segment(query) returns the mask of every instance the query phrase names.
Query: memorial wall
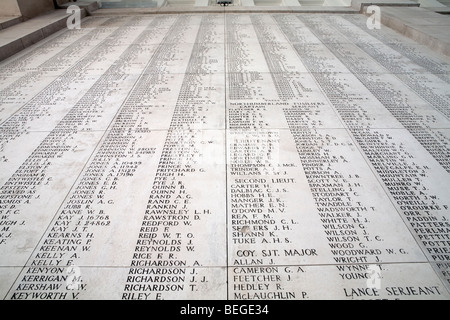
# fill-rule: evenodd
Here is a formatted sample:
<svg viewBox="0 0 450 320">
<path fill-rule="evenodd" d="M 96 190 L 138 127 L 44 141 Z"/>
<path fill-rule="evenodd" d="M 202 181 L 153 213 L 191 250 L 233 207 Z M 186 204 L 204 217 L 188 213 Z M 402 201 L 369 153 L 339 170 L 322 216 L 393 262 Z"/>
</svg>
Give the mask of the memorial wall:
<svg viewBox="0 0 450 320">
<path fill-rule="evenodd" d="M 450 94 L 450 60 L 385 27 L 368 30 L 365 16 L 357 14 L 205 14 L 87 17 L 79 30 L 63 30 L 0 63 L 0 297 L 7 299 L 240 299 L 450 299 Z"/>
</svg>

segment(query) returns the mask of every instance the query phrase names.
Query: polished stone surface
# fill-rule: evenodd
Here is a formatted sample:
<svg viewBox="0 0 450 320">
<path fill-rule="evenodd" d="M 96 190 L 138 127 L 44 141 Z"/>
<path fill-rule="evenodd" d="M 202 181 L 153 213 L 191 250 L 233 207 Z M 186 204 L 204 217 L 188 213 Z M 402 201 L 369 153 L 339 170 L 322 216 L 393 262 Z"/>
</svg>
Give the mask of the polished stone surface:
<svg viewBox="0 0 450 320">
<path fill-rule="evenodd" d="M 85 18 L 79 31 L 65 29 L 0 63 L 0 297 L 11 299 L 450 299 L 450 200 L 449 105 L 450 59 L 385 27 L 368 30 L 364 14 L 203 13 L 129 16 L 97 16 Z"/>
</svg>

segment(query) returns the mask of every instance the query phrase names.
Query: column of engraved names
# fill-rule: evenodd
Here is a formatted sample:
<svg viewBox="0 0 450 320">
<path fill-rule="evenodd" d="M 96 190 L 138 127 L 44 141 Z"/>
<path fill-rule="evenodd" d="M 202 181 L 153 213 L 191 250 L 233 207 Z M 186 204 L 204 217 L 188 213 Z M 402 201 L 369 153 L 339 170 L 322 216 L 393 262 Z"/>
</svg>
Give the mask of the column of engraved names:
<svg viewBox="0 0 450 320">
<path fill-rule="evenodd" d="M 193 33 L 197 35 L 186 54 L 190 58 L 187 64 L 182 66 L 185 72 L 163 148 L 146 208 L 124 290 L 121 299 L 173 299 L 199 297 L 211 297 L 208 293 L 212 280 L 216 280 L 205 267 L 213 263 L 216 258 L 210 256 L 208 242 L 215 242 L 207 238 L 208 222 L 219 214 L 207 199 L 192 187 L 191 181 L 204 181 L 213 164 L 206 161 L 209 151 L 205 145 L 215 142 L 214 135 L 209 136 L 208 130 L 204 130 L 211 120 L 208 111 L 217 108 L 218 101 L 210 100 L 209 94 L 214 91 L 217 84 L 213 86 L 206 84 L 210 77 L 214 77 L 213 70 L 204 62 L 213 60 L 207 43 L 214 31 L 211 24 L 214 17 L 183 16 L 178 19 L 175 28 L 171 30 L 168 38 L 163 41 L 171 44 L 176 48 L 184 37 Z M 208 182 L 198 186 L 208 190 Z M 224 293 L 218 290 L 214 294 L 221 297 Z M 213 192 L 212 197 L 216 198 L 222 196 Z M 215 230 L 216 234 L 220 239 L 220 230 Z M 202 222 L 202 229 L 197 228 Z M 216 252 L 219 257 L 222 253 Z"/>
<path fill-rule="evenodd" d="M 431 86 L 446 87 L 448 83 L 430 75 L 425 80 L 429 83 L 422 81 L 410 71 L 411 66 L 395 61 L 400 59 L 398 55 L 389 56 L 389 50 L 366 33 L 353 25 L 349 26 L 338 22 L 332 22 L 338 26 L 334 28 L 329 27 L 323 19 L 316 21 L 312 19 L 304 19 L 305 25 L 309 27 L 326 45 L 371 92 L 393 115 L 441 165 L 445 169 L 450 173 L 450 151 L 448 147 L 448 141 L 431 127 L 438 123 L 433 114 L 423 114 L 422 110 L 416 110 L 409 100 L 415 97 L 409 98 L 408 87 L 423 99 L 440 112 L 439 116 L 447 120 L 447 126 L 450 113 L 444 92 L 436 93 Z M 356 59 L 354 52 L 358 52 L 357 48 L 363 49 L 367 54 L 367 59 Z M 350 39 L 355 49 L 350 52 L 347 45 L 340 44 L 338 39 Z M 396 77 L 405 85 L 402 91 L 396 90 Z M 372 59 L 382 65 L 386 72 L 381 71 L 379 65 L 369 63 Z M 417 65 L 414 71 L 418 73 L 423 72 Z M 382 73 L 392 72 L 392 75 L 378 75 Z M 344 30 L 346 31 L 342 35 L 336 30 Z M 415 100 L 413 104 L 419 104 Z M 427 76 L 422 73 L 422 77 Z"/>
<path fill-rule="evenodd" d="M 358 44 L 365 52 L 391 72 L 405 84 L 404 90 L 400 92 L 389 89 L 391 81 L 389 77 L 378 79 L 369 77 L 367 73 L 379 70 L 364 67 L 371 65 L 366 62 L 362 64 L 351 58 L 348 52 L 342 53 L 337 42 L 332 39 L 339 37 L 335 32 L 331 32 L 325 23 L 318 24 L 305 18 L 305 23 L 319 36 L 336 55 L 375 96 L 447 172 L 449 172 L 450 151 L 447 139 L 431 128 L 435 122 L 448 128 L 449 110 L 446 106 L 448 102 L 444 92 L 438 90 L 442 85 L 435 87 L 440 82 L 446 82 L 430 75 L 423 81 L 409 72 L 402 63 L 392 63 L 392 59 L 382 50 L 383 46 L 375 46 L 363 42 Z M 376 156 L 373 151 L 377 144 L 383 143 L 379 136 L 372 133 L 364 138 L 356 136 L 358 141 L 389 190 L 397 206 L 401 210 L 431 261 L 437 261 L 435 265 L 439 271 L 440 276 L 444 278 L 448 289 L 450 285 L 450 279 L 448 270 L 450 257 L 450 239 L 448 234 L 450 230 L 449 215 L 449 205 L 442 196 L 437 195 L 426 179 L 432 175 L 433 166 L 427 162 L 422 161 L 423 165 L 419 165 L 420 159 L 410 164 L 406 159 L 417 159 L 405 150 L 403 155 L 392 161 L 387 155 L 397 152 L 394 143 L 389 147 L 390 151 L 380 154 L 379 147 Z M 413 108 L 404 97 L 409 88 L 413 89 L 421 98 L 428 102 L 429 115 L 422 115 Z M 360 38 L 370 40 L 366 32 L 362 32 L 357 28 L 347 26 L 346 36 L 353 34 L 353 42 Z M 432 115 L 433 108 L 437 109 L 442 115 L 437 117 Z M 445 177 L 445 181 L 449 179 L 449 175 L 444 173 L 440 178 Z M 414 69 L 419 73 L 420 69 L 417 65 Z M 399 148 L 403 150 L 401 142 Z M 340 30 L 344 29 L 339 25 Z"/>
<path fill-rule="evenodd" d="M 133 147 L 136 140 L 134 133 L 126 128 L 132 129 L 138 119 L 131 121 L 119 115 L 89 164 L 71 190 L 33 255 L 28 267 L 22 273 L 9 295 L 10 299 L 76 299 L 83 296 L 89 288 L 78 274 L 74 279 L 72 266 L 76 266 L 92 257 L 92 248 L 97 246 L 96 234 L 102 233 L 104 228 L 111 228 L 111 216 L 107 210 L 113 202 L 109 193 L 115 190 L 120 177 L 132 177 L 133 170 L 141 163 L 137 162 L 127 162 L 127 156 L 136 152 Z M 133 24 L 138 24 L 140 20 L 133 20 L 117 34 L 117 39 L 108 39 L 111 45 L 121 37 L 130 39 L 130 34 L 134 34 L 135 39 L 118 58 L 89 90 L 59 124 L 63 128 L 75 127 L 77 129 L 90 131 L 89 126 L 99 127 L 96 121 L 101 113 L 108 111 L 111 117 L 116 113 L 131 88 L 131 84 L 135 81 L 126 71 L 132 61 L 146 52 L 140 50 L 138 44 L 151 34 L 153 25 L 149 26 L 146 32 L 136 33 Z M 104 101 L 113 94 L 116 104 L 109 105 Z M 108 118 L 100 125 L 106 127 L 112 119 Z M 120 84 L 124 90 L 116 90 Z M 105 109 L 107 105 L 111 108 L 116 108 L 111 110 Z"/>
<path fill-rule="evenodd" d="M 375 239 L 382 242 L 382 237 L 367 230 L 368 211 L 375 212 L 373 205 L 367 203 L 357 195 L 361 187 L 358 173 L 348 169 L 351 160 L 335 149 L 351 148 L 352 144 L 333 134 L 333 130 L 324 130 L 324 124 L 330 121 L 320 121 L 320 116 L 332 111 L 317 94 L 309 77 L 292 71 L 302 71 L 297 62 L 288 60 L 289 46 L 286 42 L 279 42 L 282 38 L 268 16 L 260 17 L 253 16 L 252 21 L 277 92 L 279 100 L 262 103 L 242 103 L 240 109 L 249 109 L 259 117 L 252 116 L 253 122 L 267 125 L 266 121 L 259 121 L 263 112 L 282 106 L 290 129 L 290 138 L 285 135 L 289 130 L 283 129 L 276 130 L 285 146 L 292 142 L 296 145 L 304 171 L 309 183 L 325 233 L 335 263 L 344 264 L 357 263 L 361 264 L 355 273 L 353 269 L 339 266 L 340 275 L 344 280 L 361 275 L 366 278 L 367 263 L 381 261 L 381 250 L 370 243 Z M 280 299 L 307 298 L 311 293 L 293 285 L 293 272 L 297 275 L 311 273 L 300 266 L 294 269 L 280 267 L 284 265 L 292 265 L 302 261 L 307 264 L 324 263 L 328 254 L 321 248 L 323 241 L 317 240 L 314 247 L 303 245 L 309 241 L 298 235 L 306 234 L 303 224 L 313 223 L 314 219 L 309 216 L 310 209 L 307 199 L 302 207 L 292 201 L 297 188 L 304 188 L 296 163 L 285 163 L 281 160 L 275 164 L 280 169 L 276 178 L 266 179 L 269 172 L 259 179 L 239 179 L 245 182 L 238 191 L 245 194 L 245 186 L 252 186 L 254 192 L 265 187 L 281 206 L 277 210 L 267 209 L 273 222 L 278 225 L 273 228 L 276 232 L 267 232 L 268 236 L 283 234 L 288 237 L 266 240 L 263 233 L 258 234 L 248 229 L 236 228 L 234 234 L 242 234 L 251 240 L 255 249 L 260 242 L 265 244 L 263 250 L 240 250 L 241 254 L 252 258 L 235 260 L 253 264 L 265 264 L 278 266 L 267 268 L 251 268 L 246 271 L 234 268 L 234 296 L 241 299 L 260 298 L 275 298 Z M 259 129 L 256 143 L 265 143 L 260 134 L 265 131 Z M 238 121 L 231 123 L 237 127 L 245 125 L 245 121 Z M 246 154 L 245 144 L 235 151 Z M 273 145 L 278 146 L 280 141 L 269 141 Z M 279 243 L 283 243 L 283 250 L 279 249 Z M 286 155 L 280 153 L 280 159 Z M 341 171 L 341 166 L 347 170 Z"/>
<path fill-rule="evenodd" d="M 369 55 L 373 59 L 398 78 L 419 96 L 426 101 L 449 120 L 450 112 L 448 106 L 449 101 L 445 94 L 446 87 L 450 82 L 447 74 L 450 70 L 448 61 L 439 60 L 440 57 L 445 58 L 445 56 L 431 56 L 419 48 L 409 47 L 407 42 L 387 40 L 389 34 L 382 32 L 376 32 L 360 26 L 361 20 L 354 20 L 350 23 L 343 17 L 335 17 L 327 21 L 333 28 L 339 29 L 341 33 L 355 45 Z M 412 70 L 410 62 L 414 62 Z"/>
<path fill-rule="evenodd" d="M 301 77 L 286 72 L 291 69 L 281 53 L 282 44 L 276 44 L 275 39 L 282 39 L 282 34 L 277 37 L 275 32 L 276 28 L 271 27 L 261 21 L 257 17 L 253 17 L 255 28 L 269 66 L 280 97 L 286 99 L 291 96 L 296 99 L 283 109 L 291 133 L 308 183 L 335 262 L 342 264 L 377 262 L 381 261 L 379 257 L 382 253 L 380 249 L 371 247 L 369 243 L 374 239 L 382 241 L 380 236 L 371 234 L 366 225 L 371 221 L 367 218 L 376 211 L 372 204 L 367 204 L 359 196 L 361 185 L 360 175 L 356 170 L 349 174 L 347 170 L 341 171 L 340 167 L 346 168 L 351 160 L 343 153 L 336 152 L 336 146 L 343 148 L 351 147 L 353 143 L 343 140 L 341 136 L 333 134 L 341 130 L 327 130 L 323 122 L 317 120 L 317 116 L 332 112 L 322 98 L 309 94 L 317 90 L 313 85 L 310 77 Z M 266 39 L 272 39 L 273 42 L 265 43 Z"/>
<path fill-rule="evenodd" d="M 62 74 L 78 63 L 94 48 L 113 32 L 116 28 L 101 28 L 71 31 L 68 30 L 58 37 L 45 41 L 37 47 L 14 59 L 6 61 L 0 66 L 0 123 L 6 120 L 17 111 L 48 86 L 55 81 L 54 77 Z M 55 94 L 59 89 L 57 86 L 53 86 Z M 32 103 L 34 109 L 37 109 L 37 103 Z M 104 19 L 92 21 L 97 24 Z M 61 79 L 57 80 L 61 85 Z M 68 77 L 74 75 L 69 73 Z"/>
<path fill-rule="evenodd" d="M 344 16 L 342 18 L 359 27 L 376 39 L 397 52 L 402 56 L 407 58 L 416 65 L 420 66 L 442 80 L 448 82 L 448 73 L 450 70 L 450 62 L 441 60 L 444 56 L 437 54 L 430 55 L 430 51 L 418 45 L 414 42 L 404 38 L 403 36 L 390 29 L 384 30 L 380 33 L 380 29 L 375 29 L 371 30 L 366 28 L 367 17 L 356 15 L 351 16 Z"/>
<path fill-rule="evenodd" d="M 1 111 L 1 135 L 0 152 L 4 152 L 2 158 L 2 164 L 6 165 L 4 173 L 10 168 L 14 168 L 15 163 L 8 154 L 10 144 L 15 141 L 23 139 L 25 135 L 29 135 L 33 123 L 47 120 L 51 123 L 59 116 L 49 111 L 56 106 L 63 108 L 69 93 L 79 94 L 84 91 L 82 86 L 75 87 L 73 84 L 79 81 L 92 81 L 86 72 L 90 66 L 97 61 L 91 57 L 106 54 L 105 50 L 101 46 L 106 37 L 118 30 L 107 28 L 99 28 L 82 37 L 64 48 L 67 48 L 33 69 L 33 60 L 28 66 L 26 58 L 21 64 L 11 63 L 3 67 L 5 72 L 13 75 L 22 73 L 22 68 L 30 71 L 24 73 L 21 77 L 2 89 L 0 93 L 0 103 L 6 112 Z M 71 59 L 79 57 L 79 61 L 70 63 L 65 59 L 66 55 L 70 55 Z M 27 103 L 28 94 L 37 94 Z M 81 42 L 84 45 L 80 51 Z M 85 56 L 88 52 L 93 55 Z M 83 72 L 75 72 L 79 69 Z M 48 130 L 53 129 L 49 126 Z"/>
<path fill-rule="evenodd" d="M 368 233 L 366 224 L 370 222 L 368 216 L 375 211 L 375 207 L 366 205 L 356 197 L 360 191 L 361 184 L 360 173 L 346 174 L 333 167 L 349 162 L 344 155 L 336 154 L 336 150 L 332 150 L 332 146 L 349 147 L 354 145 L 350 142 L 340 142 L 337 137 L 324 130 L 308 128 L 308 124 L 301 116 L 312 109 L 298 106 L 285 110 L 287 120 L 290 125 L 290 129 L 296 143 L 297 150 L 318 212 L 335 263 L 344 264 L 363 264 L 380 262 L 381 249 L 373 248 L 367 244 L 373 240 L 382 241 L 381 237 L 377 235 L 372 235 Z M 300 126 L 305 123 L 305 127 Z"/>
<path fill-rule="evenodd" d="M 392 206 L 382 204 L 387 200 L 376 200 L 383 192 L 362 158 L 354 150 L 354 143 L 345 131 L 340 128 L 340 122 L 323 96 L 318 95 L 319 91 L 313 78 L 309 74 L 284 73 L 283 78 L 289 81 L 279 85 L 279 89 L 288 84 L 299 98 L 289 103 L 290 107 L 284 107 L 284 112 L 292 133 L 311 192 L 321 224 L 325 230 L 326 246 L 330 248 L 331 258 L 324 250 L 323 240 L 315 235 L 318 255 L 317 259 L 300 259 L 296 261 L 321 261 L 336 264 L 336 274 L 345 286 L 341 292 L 338 287 L 334 294 L 347 296 L 371 296 L 381 294 L 368 288 L 360 288 L 361 279 L 366 279 L 374 263 L 413 259 L 424 260 L 413 253 L 417 250 L 412 238 L 407 236 L 401 241 L 393 235 L 395 231 L 388 228 L 379 229 L 380 224 L 392 219 L 392 225 L 398 224 L 402 220 L 389 217 L 395 210 Z M 281 70 L 294 70 L 285 57 L 290 52 L 285 50 L 282 55 L 282 48 L 288 44 L 277 44 L 263 50 L 266 58 L 272 61 L 271 65 L 279 65 Z M 283 39 L 276 26 L 269 27 L 271 21 L 267 23 L 254 23 L 258 34 L 264 39 Z M 314 277 L 315 268 L 298 271 L 294 276 L 298 282 L 303 277 Z M 310 208 L 305 200 L 303 210 L 298 210 L 306 224 Z M 283 27 L 285 18 L 289 28 L 300 26 L 294 21 L 288 21 L 293 17 L 284 17 L 278 20 Z M 311 37 L 306 38 L 314 43 L 312 47 L 307 41 L 306 47 L 320 49 L 320 45 Z M 312 292 L 303 291 L 298 287 L 297 297 L 308 297 Z M 284 270 L 287 281 L 292 281 L 292 270 Z M 308 29 L 302 28 L 300 32 L 293 33 L 300 37 L 306 34 Z M 331 88 L 336 90 L 343 85 L 336 81 Z M 370 118 L 360 112 L 362 124 Z M 393 272 L 380 264 L 379 269 L 388 273 Z M 291 56 L 294 61 L 298 60 L 294 65 L 303 65 L 299 59 Z M 372 200 L 367 195 L 368 189 L 375 195 Z M 327 70 L 322 65 L 316 72 Z M 286 288 L 292 288 L 292 284 L 285 282 Z M 260 42 L 262 48 L 267 44 Z M 297 42 L 305 43 L 303 39 Z M 278 77 L 273 77 L 275 83 Z M 302 242 L 302 236 L 297 241 Z M 440 294 L 436 289 L 434 294 Z M 302 68 L 295 68 L 301 72 Z"/>
<path fill-rule="evenodd" d="M 317 130 L 317 126 L 324 125 L 309 116 L 324 113 L 326 105 L 319 99 L 308 99 L 308 92 L 313 92 L 313 89 L 309 87 L 301 80 L 296 83 L 288 81 L 294 79 L 296 75 L 287 73 L 290 68 L 284 61 L 283 56 L 277 54 L 283 46 L 275 42 L 276 36 L 274 32 L 274 28 L 255 17 L 252 17 L 259 40 L 272 74 L 279 96 L 284 99 L 297 98 L 295 102 L 289 104 L 293 107 L 283 109 L 304 170 L 334 258 L 336 263 L 368 263 L 368 256 L 374 256 L 375 260 L 379 261 L 378 255 L 382 252 L 378 249 L 368 249 L 365 245 L 361 245 L 361 239 L 366 242 L 372 241 L 365 226 L 369 221 L 365 216 L 369 210 L 375 211 L 374 207 L 364 204 L 356 196 L 361 185 L 358 174 L 348 175 L 332 168 L 340 163 L 349 163 L 344 155 L 337 155 L 329 149 L 331 145 L 352 146 L 347 142 L 341 142 L 326 130 Z M 300 97 L 306 102 L 297 102 Z M 359 250 L 354 249 L 358 243 Z M 299 85 L 303 92 L 298 89 Z"/>
<path fill-rule="evenodd" d="M 283 266 L 291 263 L 299 258 L 315 260 L 319 255 L 316 248 L 301 246 L 297 238 L 299 221 L 292 195 L 300 180 L 296 170 L 297 164 L 292 158 L 290 153 L 284 154 L 280 146 L 291 142 L 283 119 L 270 119 L 271 115 L 282 113 L 282 108 L 290 105 L 289 99 L 296 98 L 285 73 L 292 66 L 287 66 L 285 56 L 286 44 L 277 42 L 276 37 L 266 32 L 272 25 L 263 27 L 268 16 L 251 16 L 243 15 L 239 17 L 227 16 L 228 54 L 228 87 L 230 91 L 227 111 L 229 131 L 227 135 L 229 196 L 228 212 L 231 223 L 231 233 L 229 240 L 231 282 L 230 287 L 231 297 L 235 299 L 297 299 L 303 294 L 296 290 L 285 288 L 284 284 L 290 279 Z"/>
<path fill-rule="evenodd" d="M 88 70 L 98 64 L 98 57 L 107 54 L 109 49 L 101 45 L 105 43 L 105 36 L 112 35 L 108 42 L 113 45 L 116 39 L 123 37 L 124 32 L 117 29 L 107 31 L 95 32 L 93 38 L 89 37 L 84 40 L 92 39 L 94 48 L 90 51 L 90 55 L 83 58 L 56 79 L 21 109 L 1 125 L 2 140 L 0 146 L 0 150 L 12 152 L 8 148 L 9 144 L 15 141 L 25 139 L 29 134 L 29 128 L 35 121 L 41 124 L 42 119 L 54 119 L 43 123 L 52 131 L 45 138 L 37 145 L 32 153 L 28 155 L 24 152 L 27 157 L 0 189 L 2 199 L 11 203 L 11 206 L 6 206 L 1 210 L 3 220 L 19 221 L 22 228 L 27 225 L 25 220 L 19 220 L 22 213 L 26 215 L 32 203 L 36 208 L 40 202 L 48 199 L 44 189 L 54 184 L 54 176 L 48 173 L 59 161 L 65 159 L 69 154 L 78 150 L 77 138 L 90 140 L 95 133 L 82 132 L 81 128 L 87 128 L 99 118 L 100 109 L 91 107 L 88 103 L 81 103 L 74 106 L 69 103 L 65 103 L 65 97 L 79 94 L 84 91 L 84 87 L 76 83 L 84 83 L 88 86 L 97 79 L 89 74 Z M 5 167 L 4 173 L 17 166 L 15 161 L 7 161 L 16 154 L 7 154 L 2 163 Z M 59 106 L 62 109 L 58 113 L 62 118 L 52 115 L 51 109 Z M 7 233 L 8 239 L 15 240 L 13 233 Z M 60 65 L 54 63 L 53 67 L 60 67 L 64 69 L 64 64 Z M 82 169 L 74 165 L 70 170 L 77 170 Z M 19 223 L 11 222 L 15 227 L 19 227 Z M 48 206 L 48 210 L 53 209 L 53 204 Z M 70 176 L 76 176 L 78 172 L 74 172 Z M 65 192 L 61 192 L 60 196 L 64 196 Z M 0 241 L 6 245 L 6 240 Z M 28 139 L 34 142 L 38 140 Z M 44 219 L 50 219 L 49 215 Z M 55 128 L 51 127 L 54 122 Z M 100 36 L 100 41 L 96 38 Z"/>
<path fill-rule="evenodd" d="M 448 240 L 446 236 L 449 230 L 448 217 L 448 206 L 441 197 L 435 194 L 441 192 L 428 183 L 427 178 L 430 176 L 442 178 L 439 167 L 431 166 L 423 157 L 427 156 L 412 152 L 413 142 L 408 142 L 404 137 L 400 137 L 394 130 L 371 129 L 376 118 L 371 115 L 372 109 L 365 109 L 364 105 L 352 103 L 351 98 L 354 94 L 342 85 L 337 93 L 336 83 L 346 78 L 348 82 L 353 77 L 333 72 L 332 68 L 341 66 L 340 61 L 336 60 L 333 64 L 324 64 L 325 58 L 321 61 L 315 53 L 300 43 L 288 25 L 283 25 L 282 30 L 294 44 L 296 50 L 309 70 L 313 71 L 328 68 L 329 72 L 325 73 L 313 72 L 314 77 L 344 122 L 348 127 L 354 138 L 375 170 L 388 191 L 398 211 L 402 213 L 403 218 L 431 261 L 435 260 L 444 265 L 448 258 L 447 252 Z M 357 121 L 356 115 L 364 115 L 364 122 Z M 365 88 L 359 89 L 364 93 Z M 314 24 L 314 28 L 320 27 Z M 367 124 L 363 127 L 361 123 Z"/>
</svg>

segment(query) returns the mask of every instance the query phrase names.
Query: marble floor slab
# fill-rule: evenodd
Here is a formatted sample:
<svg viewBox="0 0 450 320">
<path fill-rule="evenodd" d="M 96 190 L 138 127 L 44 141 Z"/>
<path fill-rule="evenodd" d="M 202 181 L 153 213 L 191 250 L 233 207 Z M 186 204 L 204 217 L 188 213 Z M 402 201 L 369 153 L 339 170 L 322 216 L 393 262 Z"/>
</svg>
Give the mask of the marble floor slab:
<svg viewBox="0 0 450 320">
<path fill-rule="evenodd" d="M 109 16 L 85 17 L 79 30 L 64 29 L 0 63 L 0 298 L 9 300 L 32 299 L 191 300 L 410 299 L 450 299 L 450 57 L 439 54 L 387 28 L 368 30 L 365 16 L 357 14 L 241 13 L 209 13 Z"/>
</svg>

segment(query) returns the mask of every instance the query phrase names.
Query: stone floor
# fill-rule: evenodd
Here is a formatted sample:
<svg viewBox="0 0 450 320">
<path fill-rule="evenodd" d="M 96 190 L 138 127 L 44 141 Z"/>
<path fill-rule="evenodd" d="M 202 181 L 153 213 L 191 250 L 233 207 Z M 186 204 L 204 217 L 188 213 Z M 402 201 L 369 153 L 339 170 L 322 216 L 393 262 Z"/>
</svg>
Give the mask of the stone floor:
<svg viewBox="0 0 450 320">
<path fill-rule="evenodd" d="M 79 30 L 63 29 L 0 63 L 0 297 L 9 299 L 450 299 L 450 149 L 450 58 L 383 25 L 380 29 L 367 29 L 367 17 L 361 14 L 259 13 L 207 13 L 139 15 L 97 15 L 85 18 Z"/>
<path fill-rule="evenodd" d="M 23 22 L 23 17 L 0 17 L 0 39 L 0 61 L 7 58 L 36 43 L 44 39 L 50 35 L 66 27 L 66 22 L 68 15 L 65 10 L 56 10 Z"/>
</svg>

